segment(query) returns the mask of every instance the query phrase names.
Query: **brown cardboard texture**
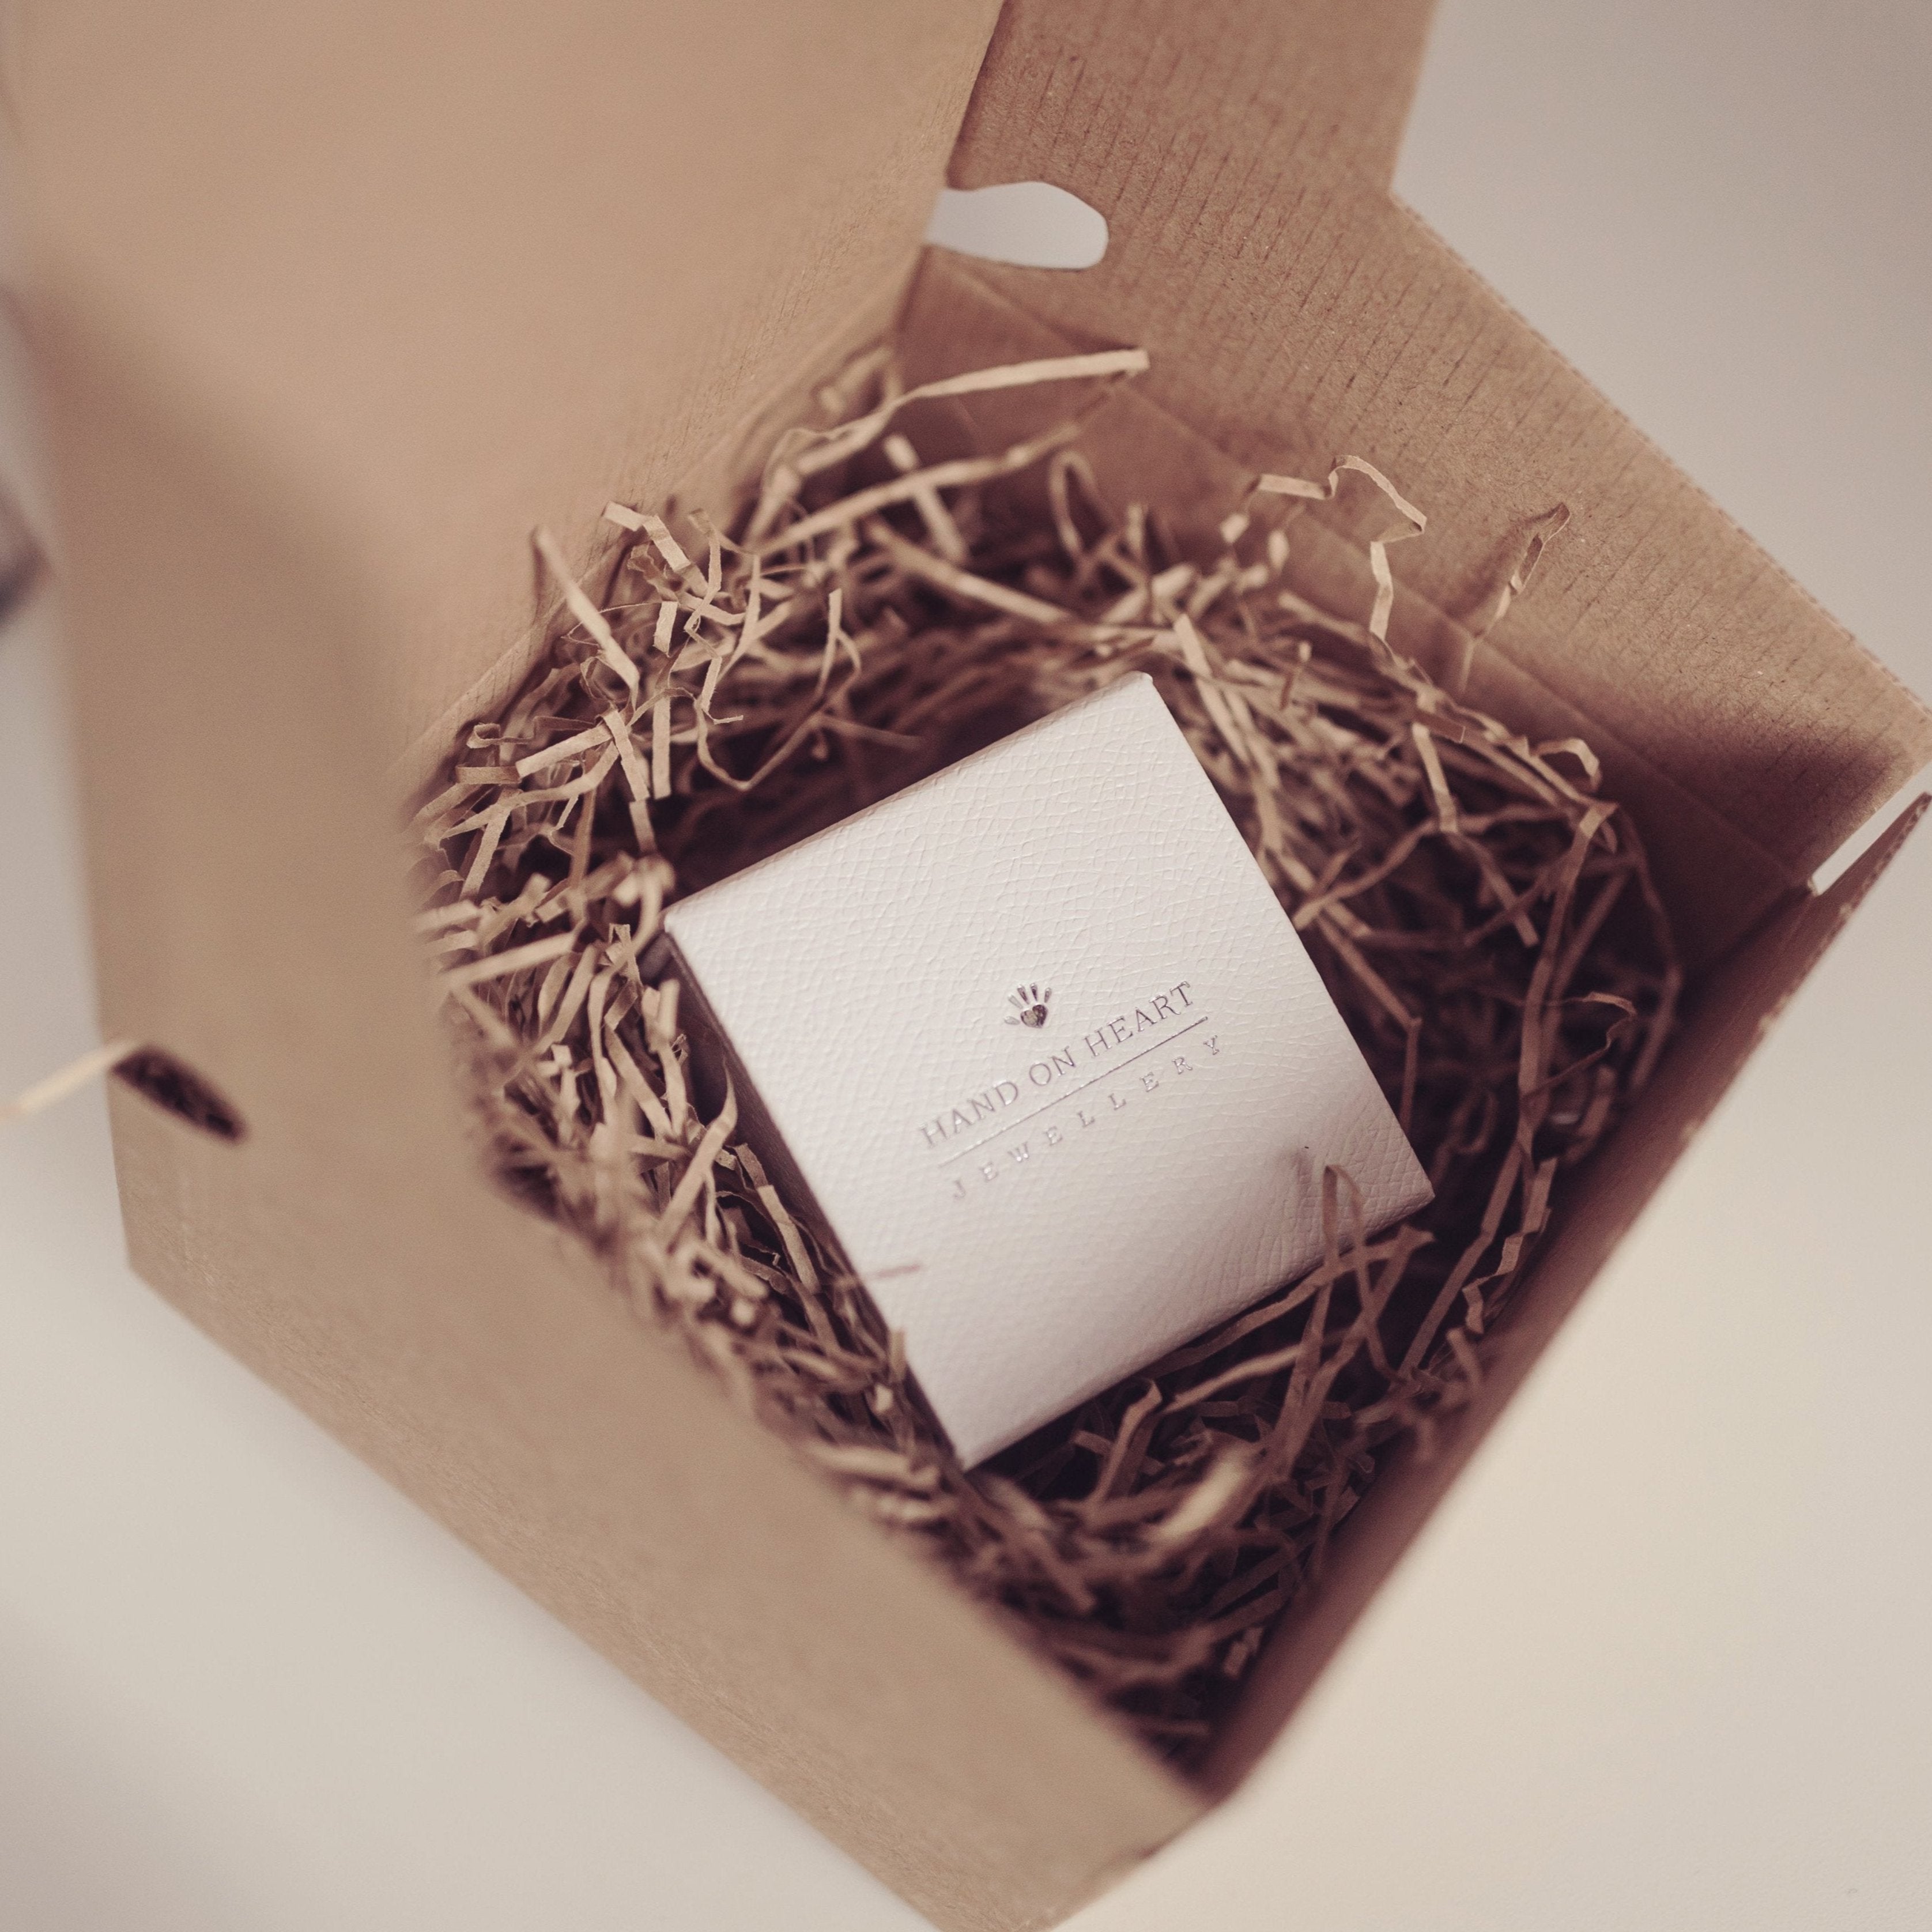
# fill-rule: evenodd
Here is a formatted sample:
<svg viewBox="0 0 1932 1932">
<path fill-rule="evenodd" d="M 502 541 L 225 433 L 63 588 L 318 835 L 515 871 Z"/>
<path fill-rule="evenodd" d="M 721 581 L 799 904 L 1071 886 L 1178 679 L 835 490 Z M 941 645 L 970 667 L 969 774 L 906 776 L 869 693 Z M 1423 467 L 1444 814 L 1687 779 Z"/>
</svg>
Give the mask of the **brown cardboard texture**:
<svg viewBox="0 0 1932 1932">
<path fill-rule="evenodd" d="M 943 1926 L 1046 1925 L 1193 1818 L 1253 1762 L 1783 1000 L 1883 865 L 1903 828 L 1822 900 L 1805 890 L 1811 867 L 1932 753 L 1932 719 L 1384 190 L 1427 9 L 1216 0 L 1187 13 L 1125 0 L 836 0 L 440 10 L 351 4 L 304 14 L 208 0 L 162 14 L 100 0 L 14 12 L 8 88 L 27 166 L 39 340 L 64 524 L 68 605 L 104 1030 L 172 1052 L 234 1105 L 246 1134 L 217 1140 L 125 1090 L 114 1101 L 117 1161 L 134 1261 L 158 1288 Z M 1254 468 L 1317 473 L 1344 449 L 1372 460 L 1435 516 L 1429 538 L 1396 550 L 1396 640 L 1440 670 L 1460 665 L 1533 518 L 1564 502 L 1574 523 L 1536 586 L 1473 650 L 1468 695 L 1540 737 L 1583 730 L 1641 824 L 1700 976 L 1682 1037 L 1638 1113 L 1572 1191 L 1486 1384 L 1432 1460 L 1391 1471 L 1355 1512 L 1322 1588 L 1275 1637 L 1206 1781 L 1184 1784 L 940 1576 L 871 1528 L 621 1308 L 558 1234 L 499 1199 L 473 1166 L 408 922 L 394 812 L 460 720 L 488 708 L 518 679 L 539 634 L 527 533 L 545 524 L 583 559 L 607 499 L 650 502 L 702 475 L 902 304 L 910 374 L 964 369 L 1030 343 L 1146 345 L 1153 374 L 1096 433 L 1109 472 L 1228 493 Z M 956 184 L 1045 178 L 1091 202 L 1112 225 L 1107 260 L 1077 275 L 927 259 L 917 237 L 950 157 Z M 1337 599 L 1360 596 L 1364 529 L 1344 504 L 1303 550 Z"/>
</svg>

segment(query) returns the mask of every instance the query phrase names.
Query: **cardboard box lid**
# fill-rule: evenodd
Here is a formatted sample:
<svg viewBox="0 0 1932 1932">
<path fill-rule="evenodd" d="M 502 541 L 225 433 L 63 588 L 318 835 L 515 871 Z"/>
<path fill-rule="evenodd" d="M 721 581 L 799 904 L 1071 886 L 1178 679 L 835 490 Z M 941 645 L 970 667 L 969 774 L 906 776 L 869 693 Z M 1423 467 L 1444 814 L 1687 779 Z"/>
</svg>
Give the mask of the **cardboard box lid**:
<svg viewBox="0 0 1932 1932">
<path fill-rule="evenodd" d="M 295 490 L 392 608 L 371 667 L 375 729 L 387 757 L 484 709 L 520 670 L 532 639 L 530 532 L 544 523 L 580 545 L 611 494 L 658 501 L 706 449 L 844 334 L 881 327 L 910 267 L 995 16 L 998 0 L 710 0 L 702 8 L 586 0 L 560 6 L 264 8 L 222 0 L 158 10 L 103 0 L 12 10 L 8 86 L 28 168 L 40 300 L 88 314 L 216 436 Z"/>
<path fill-rule="evenodd" d="M 1133 342 L 1150 351 L 1152 369 L 1121 410 L 1143 413 L 1142 433 L 1113 432 L 1112 472 L 1159 498 L 1180 448 L 1195 446 L 1202 479 L 1220 462 L 1224 490 L 1259 470 L 1320 476 L 1345 452 L 1376 462 L 1432 519 L 1425 538 L 1394 548 L 1396 641 L 1440 670 L 1456 665 L 1540 515 L 1564 503 L 1572 521 L 1542 560 L 1536 582 L 1476 652 L 1469 696 L 1539 738 L 1582 734 L 1605 756 L 1607 790 L 1637 813 L 1688 952 L 1700 962 L 1720 956 L 1932 757 L 1932 716 L 1373 177 L 1400 124 L 1361 125 L 1326 88 L 1379 60 L 1386 99 L 1400 90 L 1414 8 L 1322 10 L 1306 40 L 1282 47 L 1264 0 L 1216 9 L 1214 32 L 1155 0 L 1012 0 L 989 52 L 952 164 L 958 185 L 1043 176 L 1098 207 L 1111 225 L 1106 258 L 1081 274 L 934 262 L 931 353 L 919 374 L 1012 350 L 1027 320 L 1061 346 Z M 1360 550 L 1388 518 L 1366 489 L 1298 526 L 1300 568 L 1342 608 L 1366 602 Z M 976 340 L 958 318 L 976 299 L 983 313 Z M 1355 23 L 1388 29 L 1352 40 Z"/>
</svg>

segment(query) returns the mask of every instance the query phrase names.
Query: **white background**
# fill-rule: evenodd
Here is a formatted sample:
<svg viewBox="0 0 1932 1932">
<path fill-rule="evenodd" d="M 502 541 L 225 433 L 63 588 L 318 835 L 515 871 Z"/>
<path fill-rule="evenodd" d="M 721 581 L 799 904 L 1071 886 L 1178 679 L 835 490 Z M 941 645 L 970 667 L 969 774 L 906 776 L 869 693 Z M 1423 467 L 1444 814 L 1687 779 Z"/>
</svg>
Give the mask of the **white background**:
<svg viewBox="0 0 1932 1932">
<path fill-rule="evenodd" d="M 1186 1926 L 1430 1932 L 1918 1927 L 1932 1922 L 1932 1274 L 1923 1227 L 1932 1071 L 1932 836 L 1921 837 L 1794 1005 L 1273 1755 L 1238 1799 L 1082 1918 L 1082 1932 Z M 7 1932 L 423 1932 L 423 1928 L 915 1928 L 914 1915 L 165 1309 L 122 1264 L 101 1100 L 93 1092 L 0 1137 L 0 1926 Z M 1399 190 L 1910 683 L 1932 693 L 1922 562 L 1932 423 L 1931 14 L 1916 1 L 1447 1 L 1401 167 Z M 22 1086 L 94 1038 L 45 603 L 0 637 L 0 1094 Z"/>
</svg>

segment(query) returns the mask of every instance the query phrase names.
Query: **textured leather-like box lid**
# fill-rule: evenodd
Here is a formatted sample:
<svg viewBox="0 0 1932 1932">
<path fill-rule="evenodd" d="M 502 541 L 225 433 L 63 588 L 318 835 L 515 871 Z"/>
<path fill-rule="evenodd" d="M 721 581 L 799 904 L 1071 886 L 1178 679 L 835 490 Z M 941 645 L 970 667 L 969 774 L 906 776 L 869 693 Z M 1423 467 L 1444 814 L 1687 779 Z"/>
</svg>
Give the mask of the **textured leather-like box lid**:
<svg viewBox="0 0 1932 1932">
<path fill-rule="evenodd" d="M 1442 650 L 1527 518 L 1563 495 L 1579 528 L 1481 658 L 1478 697 L 1508 712 L 1581 719 L 1612 746 L 1701 957 L 1727 959 L 1660 1090 L 1579 1196 L 1543 1266 L 1508 1388 L 1881 857 L 1816 904 L 1802 894 L 1808 866 L 1932 751 L 1926 716 L 1383 190 L 1422 46 L 1423 0 L 1019 1 L 994 28 L 994 0 L 578 0 L 546 8 L 65 0 L 9 11 L 8 98 L 26 160 L 34 321 L 48 381 L 104 1027 L 176 1051 L 236 1100 L 252 1130 L 239 1147 L 211 1142 L 124 1092 L 115 1100 L 117 1162 L 136 1264 L 170 1298 L 942 1924 L 994 1929 L 1044 1924 L 1196 1816 L 1210 1793 L 1174 1778 L 938 1576 L 865 1526 L 622 1310 L 553 1233 L 496 1198 L 470 1160 L 406 920 L 392 808 L 452 727 L 520 676 L 538 608 L 525 540 L 543 521 L 584 557 L 605 498 L 656 499 L 893 312 L 963 113 L 956 182 L 1046 176 L 1083 195 L 1113 224 L 1108 260 L 1082 277 L 928 263 L 908 316 L 914 355 L 962 366 L 1004 338 L 1145 341 L 1154 375 L 1108 436 L 1118 461 L 1209 484 L 1360 449 L 1436 510 L 1439 534 L 1397 552 L 1404 641 Z M 1323 1597 L 1276 1642 L 1208 1784 L 1223 1786 L 1263 1747 L 1494 1408 L 1432 1466 L 1379 1486 Z M 1345 589 L 1358 562 L 1346 512 L 1304 556 Z"/>
</svg>

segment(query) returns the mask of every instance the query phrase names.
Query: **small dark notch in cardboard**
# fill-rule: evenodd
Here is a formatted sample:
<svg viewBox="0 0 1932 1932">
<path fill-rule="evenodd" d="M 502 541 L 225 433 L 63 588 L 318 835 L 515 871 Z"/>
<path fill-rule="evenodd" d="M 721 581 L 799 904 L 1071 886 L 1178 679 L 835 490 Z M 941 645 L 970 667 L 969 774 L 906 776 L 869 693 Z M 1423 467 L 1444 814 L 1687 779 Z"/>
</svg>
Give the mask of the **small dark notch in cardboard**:
<svg viewBox="0 0 1932 1932">
<path fill-rule="evenodd" d="M 26 602 L 42 578 L 44 562 L 42 553 L 19 508 L 8 494 L 0 490 L 0 626 L 4 626 Z"/>
<path fill-rule="evenodd" d="M 158 1048 L 143 1048 L 128 1056 L 113 1069 L 115 1076 L 155 1105 L 192 1127 L 223 1141 L 237 1143 L 247 1136 L 247 1125 L 239 1111 L 208 1082 L 176 1058 Z"/>
</svg>

